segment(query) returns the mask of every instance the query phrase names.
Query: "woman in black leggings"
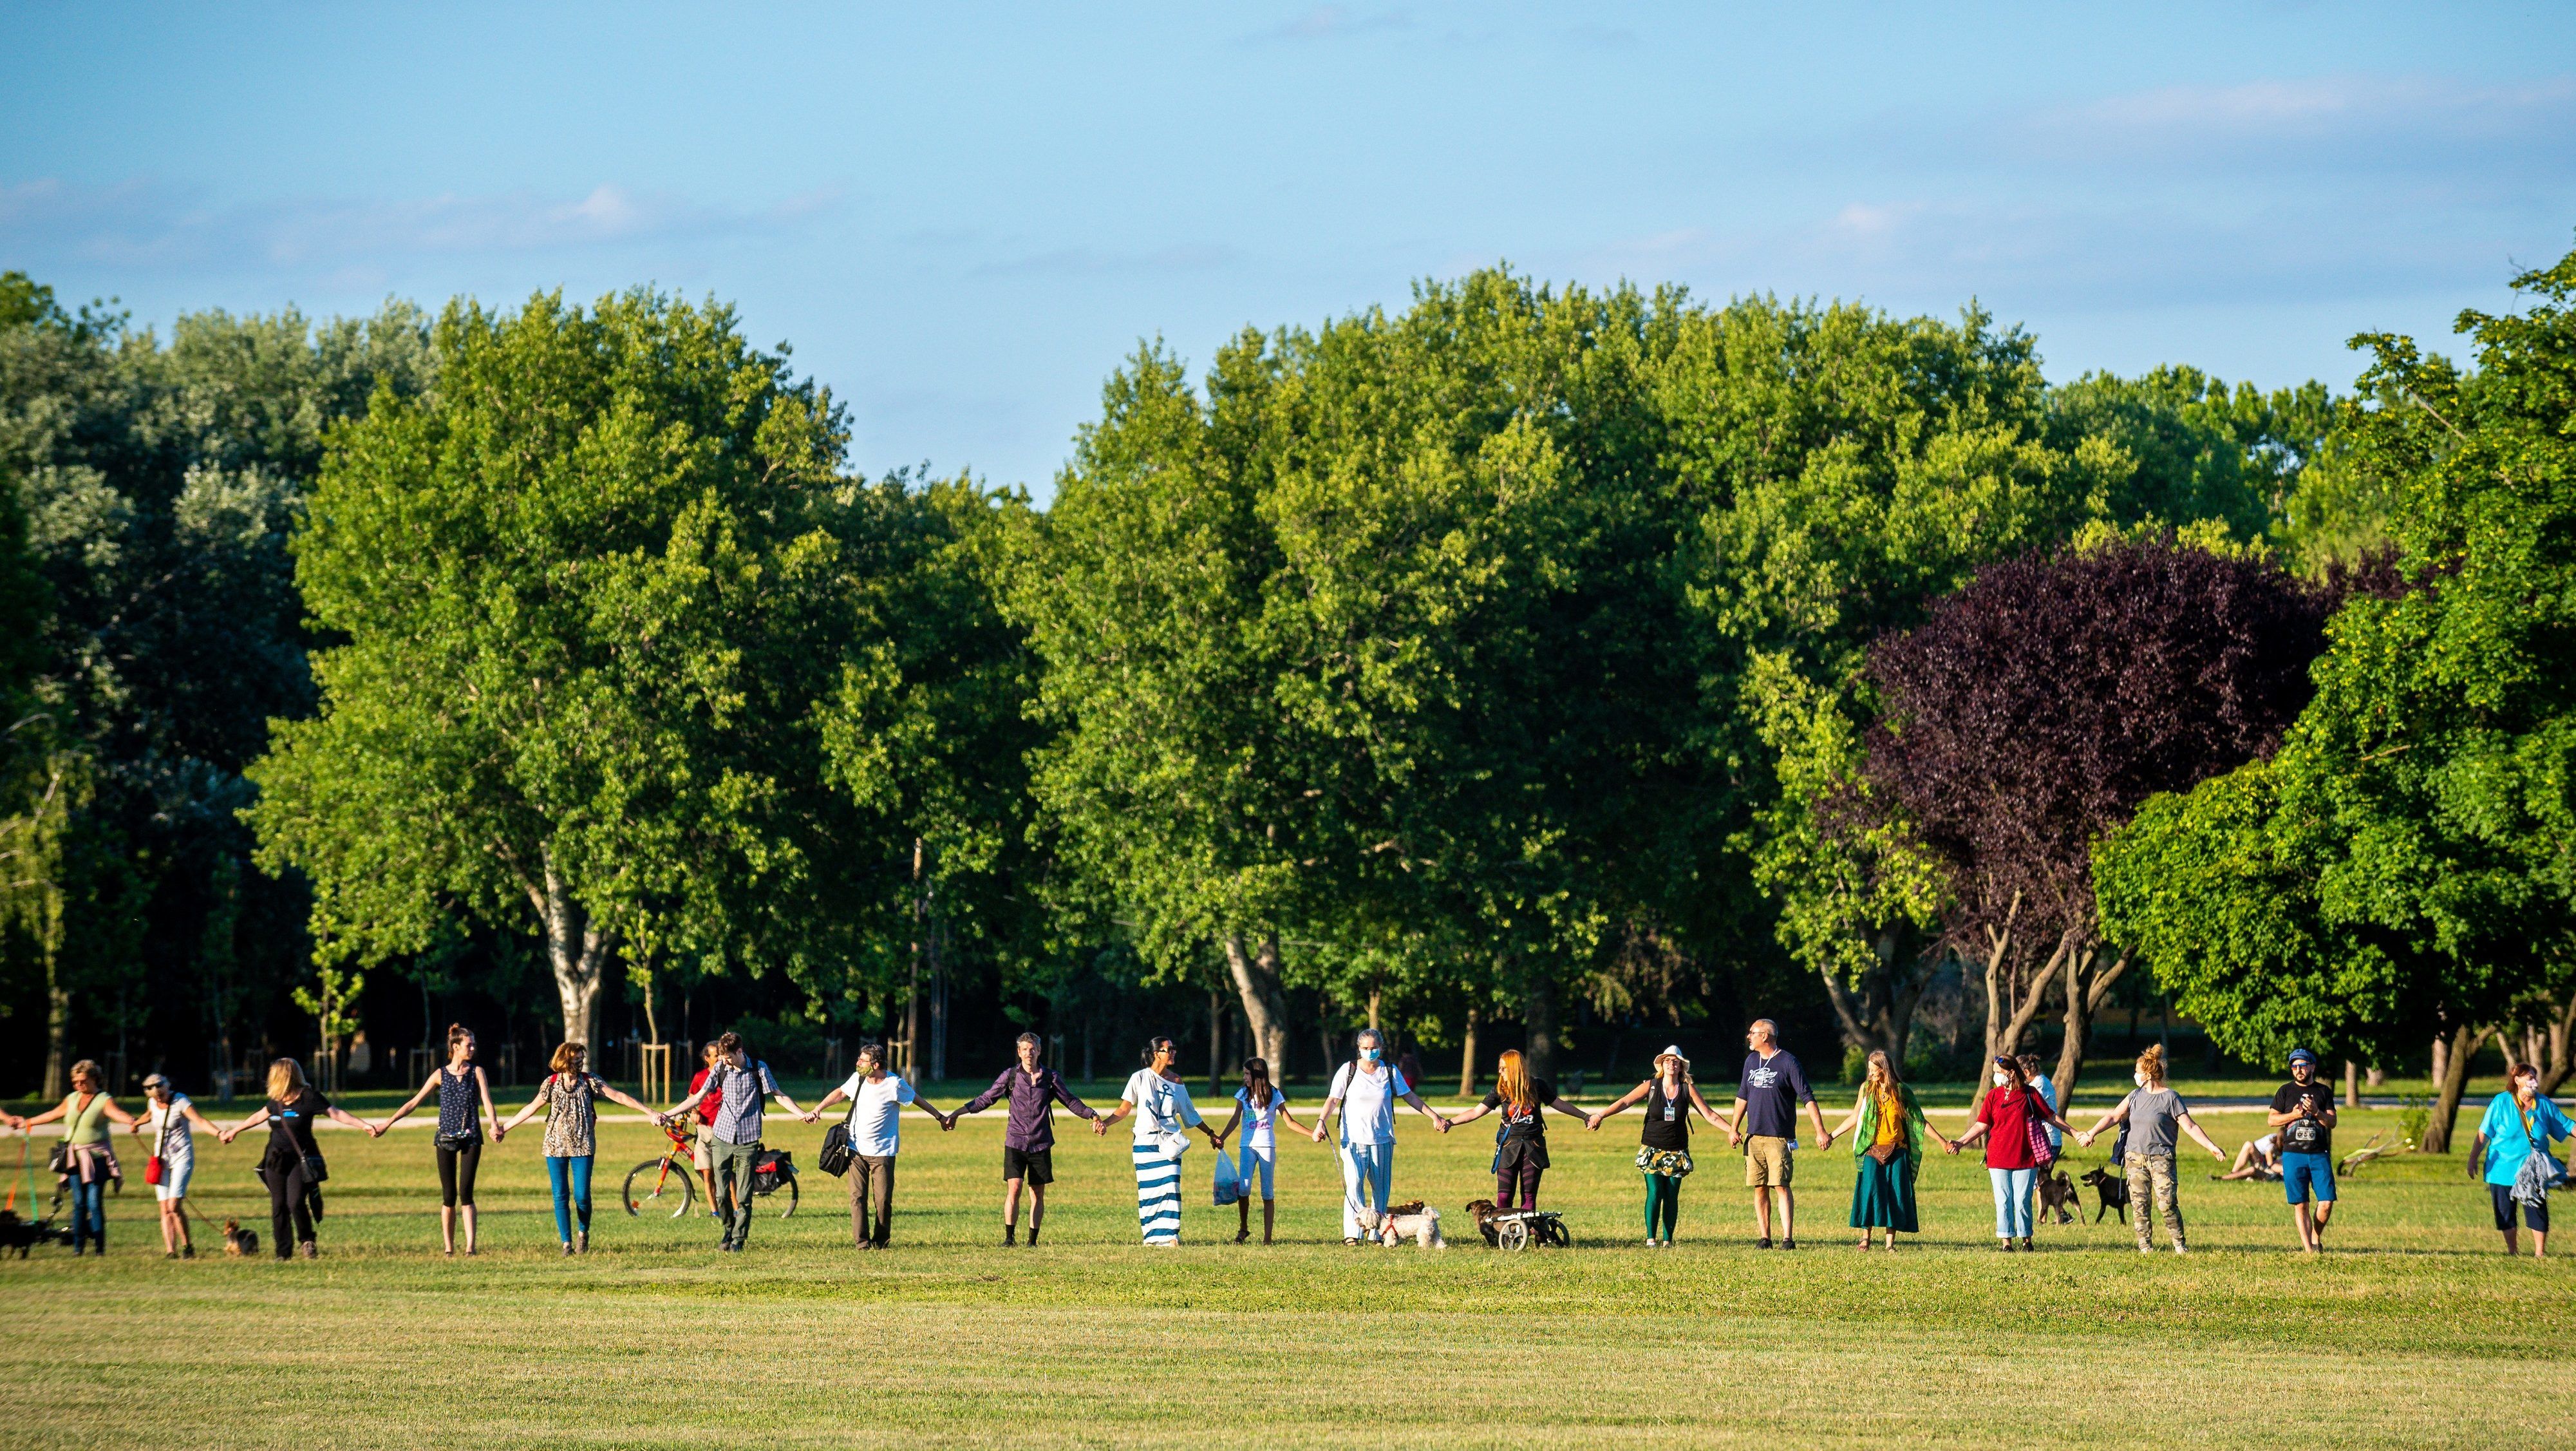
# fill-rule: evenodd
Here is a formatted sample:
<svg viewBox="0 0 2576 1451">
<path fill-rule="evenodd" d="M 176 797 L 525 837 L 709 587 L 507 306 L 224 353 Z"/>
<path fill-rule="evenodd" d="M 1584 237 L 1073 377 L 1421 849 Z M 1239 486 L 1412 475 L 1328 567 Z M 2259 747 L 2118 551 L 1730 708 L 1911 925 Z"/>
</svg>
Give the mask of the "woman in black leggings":
<svg viewBox="0 0 2576 1451">
<path fill-rule="evenodd" d="M 460 1208 L 465 1228 L 465 1253 L 470 1256 L 478 1252 L 474 1184 L 482 1144 L 481 1123 L 491 1121 L 493 1142 L 500 1142 L 504 1133 L 491 1098 L 487 1077 L 481 1067 L 471 1062 L 477 1042 L 473 1033 L 459 1024 L 451 1024 L 447 1036 L 448 1063 L 431 1074 L 409 1100 L 394 1111 L 375 1132 L 380 1135 L 418 1107 L 434 1091 L 438 1097 L 439 1113 L 436 1147 L 442 1196 L 441 1223 L 444 1254 L 456 1254 L 455 1227 Z"/>
<path fill-rule="evenodd" d="M 314 1137 L 315 1120 L 325 1114 L 347 1126 L 377 1133 L 377 1127 L 332 1105 L 307 1082 L 297 1060 L 284 1058 L 273 1061 L 267 1079 L 267 1100 L 263 1107 L 234 1128 L 218 1135 L 224 1144 L 264 1122 L 271 1132 L 258 1172 L 271 1192 L 272 1240 L 277 1258 L 290 1258 L 299 1248 L 306 1259 L 318 1256 L 315 1225 L 322 1161 Z"/>
</svg>

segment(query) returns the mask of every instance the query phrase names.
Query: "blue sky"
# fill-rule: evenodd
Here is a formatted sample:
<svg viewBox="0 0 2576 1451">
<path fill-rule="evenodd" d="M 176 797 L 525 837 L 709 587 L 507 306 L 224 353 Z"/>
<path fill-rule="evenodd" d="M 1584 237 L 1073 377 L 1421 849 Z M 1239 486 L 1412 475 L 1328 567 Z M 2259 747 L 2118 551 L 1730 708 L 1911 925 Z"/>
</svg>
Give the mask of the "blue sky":
<svg viewBox="0 0 2576 1451">
<path fill-rule="evenodd" d="M 783 341 L 851 406 L 859 468 L 923 461 L 1045 491 L 1108 371 L 1153 336 L 1200 365 L 1229 333 L 1403 302 L 1413 281 L 1504 259 L 1542 280 L 1683 282 L 1710 299 L 1755 292 L 1853 297 L 1894 311 L 1952 313 L 1971 298 L 2036 332 L 2052 377 L 2180 360 L 2266 384 L 2352 378 L 2351 332 L 2397 328 L 2443 347 L 2460 306 L 2508 307 L 2507 275 L 2576 247 L 2576 19 L 2565 4 L 1763 5 L 347 6 L 10 5 L 0 19 L 0 266 L 28 269 L 72 299 L 113 294 L 148 324 L 196 307 L 366 312 L 387 295 L 514 302 L 543 287 L 585 298 L 641 281 L 734 301 L 758 342 Z"/>
</svg>

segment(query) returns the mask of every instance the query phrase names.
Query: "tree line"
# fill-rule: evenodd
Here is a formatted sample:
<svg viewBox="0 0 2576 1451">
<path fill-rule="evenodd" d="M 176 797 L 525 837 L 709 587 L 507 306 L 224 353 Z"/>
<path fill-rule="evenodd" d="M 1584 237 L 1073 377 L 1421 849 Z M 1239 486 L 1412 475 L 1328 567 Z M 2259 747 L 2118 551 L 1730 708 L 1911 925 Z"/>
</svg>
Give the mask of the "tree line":
<svg viewBox="0 0 2576 1451">
<path fill-rule="evenodd" d="M 1211 995 L 1209 1038 L 1288 1064 L 1306 1027 L 1365 1016 L 1467 1060 L 1508 1032 L 1544 1072 L 1576 1035 L 1680 1030 L 1724 1001 L 1792 1004 L 1858 1047 L 1922 1057 L 1927 994 L 1987 1053 L 2054 1031 L 2070 1084 L 2095 1021 L 2151 982 L 2232 1052 L 2311 1046 L 2394 1065 L 2441 1029 L 2456 1074 L 2487 1037 L 2566 1072 L 2569 999 L 2565 600 L 2570 261 L 2521 279 L 2532 308 L 2469 319 L 2479 366 L 2463 372 L 2387 337 L 2352 394 L 2230 386 L 2188 367 L 2047 383 L 2033 338 L 1983 315 L 1902 319 L 1853 305 L 1542 285 L 1501 269 L 1417 287 L 1410 306 L 1233 338 L 1199 376 L 1153 345 L 1113 373 L 1044 506 L 966 475 L 853 473 L 843 407 L 715 305 L 648 292 L 330 322 L 192 314 L 163 341 L 12 275 L 0 305 L 0 463 L 14 494 L 0 549 L 11 689 L 10 1011 L 41 1002 L 50 1077 L 73 1036 L 140 1035 L 164 1056 L 305 1020 L 328 1047 L 390 978 L 429 990 L 472 964 L 588 1042 L 612 999 L 652 1038 L 700 986 L 759 982 L 788 1015 L 921 1045 L 952 980 L 977 979 L 1015 1021 L 1082 1022 L 1103 981 Z"/>
</svg>

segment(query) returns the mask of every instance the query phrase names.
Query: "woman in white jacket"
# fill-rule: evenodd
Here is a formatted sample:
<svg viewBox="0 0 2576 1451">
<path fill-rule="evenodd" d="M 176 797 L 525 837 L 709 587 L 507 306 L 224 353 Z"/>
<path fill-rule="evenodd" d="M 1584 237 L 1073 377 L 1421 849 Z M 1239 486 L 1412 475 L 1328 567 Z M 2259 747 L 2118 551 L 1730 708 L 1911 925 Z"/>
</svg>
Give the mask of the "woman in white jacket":
<svg viewBox="0 0 2576 1451">
<path fill-rule="evenodd" d="M 1196 1127 L 1214 1145 L 1219 1143 L 1217 1132 L 1205 1124 L 1174 1066 L 1175 1048 L 1168 1036 L 1150 1039 L 1144 1054 L 1147 1066 L 1130 1076 L 1118 1107 L 1095 1120 L 1095 1133 L 1105 1135 L 1111 1125 L 1133 1113 L 1135 1120 L 1132 1152 L 1137 1183 L 1139 1220 L 1144 1244 L 1151 1246 L 1177 1246 L 1180 1232 L 1180 1159 L 1187 1145 L 1184 1127 Z"/>
</svg>

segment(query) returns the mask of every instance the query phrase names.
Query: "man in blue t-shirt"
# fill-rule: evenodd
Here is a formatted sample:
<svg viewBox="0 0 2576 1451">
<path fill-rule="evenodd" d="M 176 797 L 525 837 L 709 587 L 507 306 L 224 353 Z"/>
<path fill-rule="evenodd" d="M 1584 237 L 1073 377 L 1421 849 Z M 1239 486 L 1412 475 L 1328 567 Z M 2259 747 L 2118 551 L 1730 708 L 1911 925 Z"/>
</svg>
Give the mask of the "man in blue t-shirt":
<svg viewBox="0 0 2576 1451">
<path fill-rule="evenodd" d="M 1832 1138 L 1797 1059 L 1777 1045 L 1776 1025 L 1768 1018 L 1754 1021 L 1747 1034 L 1748 1045 L 1728 1132 L 1730 1144 L 1742 1144 L 1746 1159 L 1746 1185 L 1753 1191 L 1759 1248 L 1772 1248 L 1772 1193 L 1779 1198 L 1782 1248 L 1794 1249 L 1794 1197 L 1791 1185 L 1797 1104 L 1804 1103 L 1813 1119 L 1818 1149 L 1829 1147 Z"/>
</svg>

